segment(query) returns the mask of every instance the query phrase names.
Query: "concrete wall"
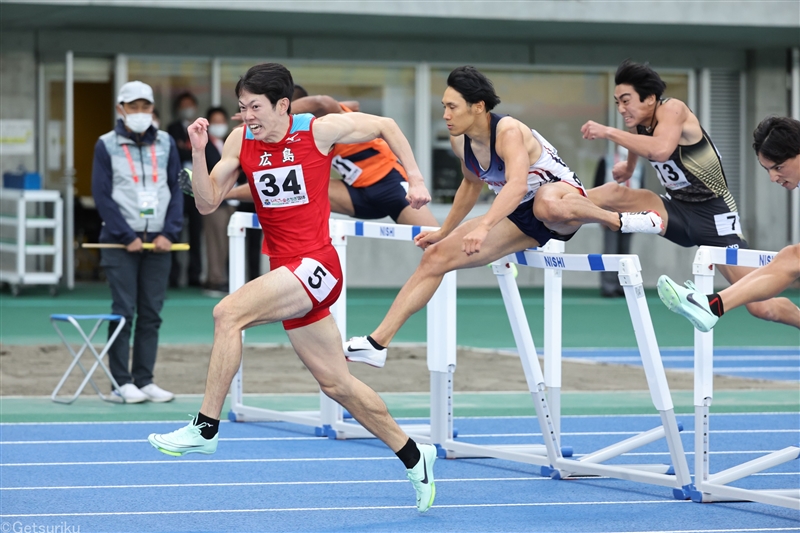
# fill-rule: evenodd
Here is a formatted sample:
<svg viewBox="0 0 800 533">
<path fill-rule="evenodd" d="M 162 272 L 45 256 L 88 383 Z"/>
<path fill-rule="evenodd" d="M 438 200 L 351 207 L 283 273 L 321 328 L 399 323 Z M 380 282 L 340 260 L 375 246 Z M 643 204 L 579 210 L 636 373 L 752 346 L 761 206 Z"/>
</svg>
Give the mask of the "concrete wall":
<svg viewBox="0 0 800 533">
<path fill-rule="evenodd" d="M 788 116 L 787 69 L 787 51 L 783 49 L 750 51 L 747 56 L 747 116 L 748 146 L 746 152 L 746 160 L 745 189 L 747 197 L 743 219 L 747 225 L 745 232 L 752 248 L 768 250 L 778 250 L 789 243 L 789 193 L 782 188 L 769 182 L 768 175 L 758 162 L 751 147 L 752 143 L 751 133 L 760 120 L 771 115 Z"/>
<path fill-rule="evenodd" d="M 27 119 L 36 121 L 36 64 L 34 50 L 34 40 L 32 32 L 0 32 L 0 119 Z M 34 170 L 36 166 L 36 153 L 32 155 L 10 155 L 0 154 L 0 173 L 16 169 L 21 165 L 30 170 Z"/>
<path fill-rule="evenodd" d="M 36 57 L 42 57 L 45 61 L 62 62 L 66 49 L 74 49 L 76 56 L 113 57 L 115 53 L 181 55 L 190 50 L 195 55 L 214 56 L 250 56 L 264 58 L 300 58 L 413 62 L 422 60 L 455 63 L 546 65 L 612 67 L 623 57 L 650 61 L 658 67 L 744 69 L 747 73 L 747 129 L 751 132 L 757 120 L 769 114 L 786 114 L 786 53 L 784 48 L 752 51 L 723 46 L 666 46 L 643 43 L 636 46 L 609 43 L 577 42 L 552 44 L 522 41 L 502 42 L 490 40 L 474 42 L 462 37 L 445 41 L 428 39 L 355 39 L 276 36 L 272 37 L 208 36 L 198 41 L 195 35 L 170 32 L 124 32 L 55 30 L 51 31 L 0 31 L 0 117 L 36 119 Z M 787 196 L 785 191 L 768 183 L 766 176 L 748 149 L 747 168 L 753 170 L 745 176 L 744 185 L 748 198 L 743 216 L 746 232 L 753 246 L 764 249 L 778 249 L 787 243 Z M 419 262 L 420 252 L 412 246 L 386 242 L 351 239 L 348 254 L 348 264 L 352 286 L 395 287 L 402 285 Z M 679 280 L 690 278 L 694 250 L 681 248 L 656 236 L 635 236 L 633 242 L 633 252 L 639 254 L 643 264 L 645 284 L 653 286 L 659 274 L 665 273 Z M 602 235 L 599 227 L 588 226 L 582 229 L 567 246 L 567 252 L 598 253 L 602 251 Z M 481 268 L 460 273 L 461 286 L 493 286 L 497 283 L 488 268 Z M 599 274 L 567 273 L 565 286 L 599 287 Z M 542 285 L 542 273 L 526 268 L 518 278 L 521 286 Z M 21 163 L 35 169 L 36 158 L 2 157 L 1 169 L 15 168 Z M 436 207 L 437 218 L 443 220 L 448 207 Z M 480 213 L 486 206 L 475 209 Z"/>
</svg>

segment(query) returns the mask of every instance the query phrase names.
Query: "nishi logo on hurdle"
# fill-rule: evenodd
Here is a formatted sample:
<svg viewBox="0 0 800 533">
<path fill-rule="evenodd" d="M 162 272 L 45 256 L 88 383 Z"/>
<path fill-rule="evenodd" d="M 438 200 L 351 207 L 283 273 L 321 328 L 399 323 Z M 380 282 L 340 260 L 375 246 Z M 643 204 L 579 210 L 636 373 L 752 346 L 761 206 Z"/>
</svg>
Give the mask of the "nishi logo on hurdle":
<svg viewBox="0 0 800 533">
<path fill-rule="evenodd" d="M 732 487 L 730 483 L 796 459 L 800 458 L 800 446 L 790 446 L 717 473 L 710 474 L 710 409 L 713 398 L 713 363 L 714 343 L 713 330 L 706 333 L 694 330 L 694 397 L 695 419 L 695 490 L 690 494 L 693 500 L 699 502 L 751 501 L 791 508 L 800 511 L 800 488 L 763 490 L 756 490 Z M 726 265 L 759 268 L 771 263 L 777 252 L 701 246 L 696 253 L 693 265 L 694 282 L 698 291 L 709 294 L 714 292 L 715 265 Z"/>
</svg>

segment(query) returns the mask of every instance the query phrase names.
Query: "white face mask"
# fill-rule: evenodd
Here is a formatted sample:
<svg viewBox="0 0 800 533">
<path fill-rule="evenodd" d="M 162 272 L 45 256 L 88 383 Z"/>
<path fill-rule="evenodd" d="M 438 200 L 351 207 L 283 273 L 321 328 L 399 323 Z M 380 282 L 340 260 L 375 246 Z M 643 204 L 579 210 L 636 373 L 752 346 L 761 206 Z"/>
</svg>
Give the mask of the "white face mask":
<svg viewBox="0 0 800 533">
<path fill-rule="evenodd" d="M 228 131 L 228 124 L 211 124 L 208 128 L 208 133 L 212 136 L 223 140 Z"/>
<path fill-rule="evenodd" d="M 136 133 L 143 133 L 150 127 L 153 121 L 153 117 L 151 113 L 136 113 L 125 115 L 124 121 L 127 127 L 132 131 Z"/>
<path fill-rule="evenodd" d="M 192 107 L 187 108 L 179 109 L 179 115 L 183 120 L 190 121 L 194 119 L 196 114 L 196 108 Z"/>
</svg>

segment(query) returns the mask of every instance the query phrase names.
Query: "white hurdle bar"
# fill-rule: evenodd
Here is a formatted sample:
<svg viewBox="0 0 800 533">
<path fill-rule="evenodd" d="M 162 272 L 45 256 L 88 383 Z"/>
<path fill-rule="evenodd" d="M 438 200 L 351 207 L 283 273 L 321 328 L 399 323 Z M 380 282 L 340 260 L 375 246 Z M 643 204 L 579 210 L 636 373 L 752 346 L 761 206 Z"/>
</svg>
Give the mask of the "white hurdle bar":
<svg viewBox="0 0 800 533">
<path fill-rule="evenodd" d="M 704 503 L 713 502 L 750 501 L 785 507 L 800 511 L 800 488 L 767 490 L 753 490 L 727 486 L 732 482 L 796 459 L 800 456 L 800 446 L 790 446 L 785 448 L 714 474 L 710 474 L 710 449 L 709 418 L 713 395 L 713 330 L 706 333 L 694 330 L 694 374 L 695 438 L 695 490 L 691 495 L 693 501 Z M 707 294 L 714 293 L 715 264 L 758 268 L 771 262 L 777 252 L 700 246 L 696 254 L 693 265 L 694 282 L 698 291 Z"/>
<path fill-rule="evenodd" d="M 456 363 L 456 272 L 451 272 L 446 275 L 427 307 L 427 361 L 431 376 L 431 425 L 403 425 L 403 430 L 420 442 L 431 442 L 431 426 L 447 428 L 452 436 L 452 409 L 446 404 L 450 396 L 446 393 L 449 386 L 452 391 L 452 376 Z M 230 420 L 239 422 L 260 421 L 282 421 L 314 427 L 317 436 L 341 439 L 375 437 L 356 422 L 345 421 L 343 408 L 320 391 L 320 409 L 312 411 L 280 411 L 243 405 L 243 361 L 230 386 L 231 401 Z M 412 241 L 421 231 L 436 228 L 402 225 L 373 223 L 352 220 L 330 219 L 332 243 L 337 251 L 342 265 L 343 281 L 342 293 L 331 310 L 343 339 L 346 338 L 346 306 L 347 294 L 346 253 L 347 237 L 362 237 L 406 241 Z M 231 293 L 245 284 L 245 233 L 247 229 L 261 229 L 256 214 L 234 212 L 229 223 L 228 232 L 230 246 L 229 275 Z"/>
<path fill-rule="evenodd" d="M 663 365 L 653 329 L 643 287 L 638 257 L 634 255 L 564 254 L 545 250 L 526 250 L 493 262 L 492 267 L 497 276 L 526 378 L 544 438 L 545 455 L 527 453 L 501 446 L 481 446 L 448 440 L 442 446 L 450 457 L 487 456 L 542 465 L 542 475 L 560 479 L 578 476 L 604 476 L 670 487 L 676 499 L 688 499 L 693 488 Z M 577 459 L 566 459 L 562 454 L 557 423 L 561 413 L 550 411 L 546 394 L 547 386 L 538 359 L 517 285 L 513 276 L 512 263 L 548 270 L 568 271 L 617 271 L 625 294 L 652 399 L 663 425 Z M 559 309 L 559 317 L 548 324 L 552 344 L 545 362 L 550 368 L 550 380 L 554 387 L 554 398 L 558 398 L 560 383 L 560 279 L 546 297 L 547 315 Z M 673 465 L 601 464 L 605 461 L 665 437 Z M 551 279 L 561 277 L 554 273 Z"/>
</svg>

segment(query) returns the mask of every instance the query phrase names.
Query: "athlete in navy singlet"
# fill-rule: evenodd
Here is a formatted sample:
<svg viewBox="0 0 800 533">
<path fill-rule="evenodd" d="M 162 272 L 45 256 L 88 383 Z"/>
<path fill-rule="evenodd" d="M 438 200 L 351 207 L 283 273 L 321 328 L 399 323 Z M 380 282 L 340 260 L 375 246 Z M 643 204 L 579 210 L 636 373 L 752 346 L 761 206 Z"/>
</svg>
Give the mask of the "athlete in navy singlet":
<svg viewBox="0 0 800 533">
<path fill-rule="evenodd" d="M 383 321 L 371 335 L 350 339 L 347 349 L 348 356 L 378 367 L 385 363 L 386 346 L 409 317 L 429 301 L 445 273 L 457 269 L 483 266 L 510 253 L 543 245 L 551 239 L 568 240 L 584 223 L 600 223 L 614 231 L 658 233 L 661 229 L 661 219 L 656 212 L 618 213 L 599 208 L 588 199 L 581 183 L 552 146 L 539 133 L 511 117 L 490 113 L 500 101 L 490 81 L 472 66 L 456 68 L 450 75 L 443 98 L 444 114 L 455 154 L 461 159 L 464 178 L 457 192 L 450 212 L 439 230 L 422 232 L 414 239 L 417 245 L 426 250 L 418 268 L 401 290 Z M 459 225 L 475 204 L 485 182 L 498 195 L 486 214 Z"/>
</svg>

